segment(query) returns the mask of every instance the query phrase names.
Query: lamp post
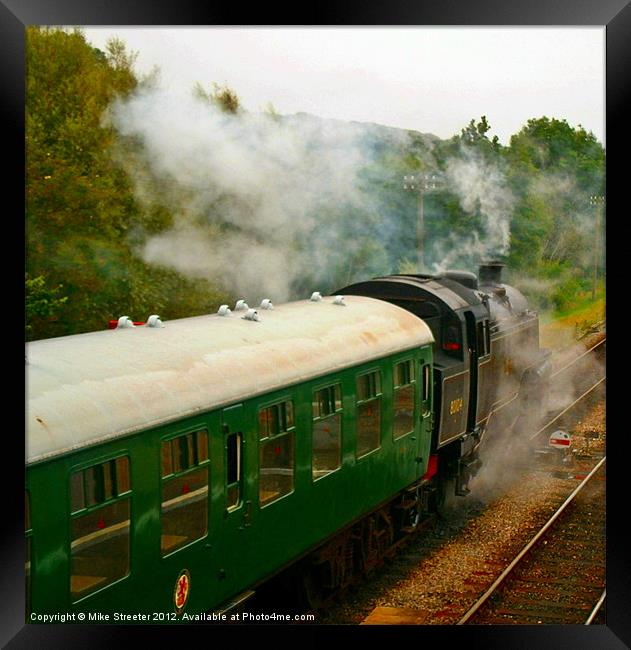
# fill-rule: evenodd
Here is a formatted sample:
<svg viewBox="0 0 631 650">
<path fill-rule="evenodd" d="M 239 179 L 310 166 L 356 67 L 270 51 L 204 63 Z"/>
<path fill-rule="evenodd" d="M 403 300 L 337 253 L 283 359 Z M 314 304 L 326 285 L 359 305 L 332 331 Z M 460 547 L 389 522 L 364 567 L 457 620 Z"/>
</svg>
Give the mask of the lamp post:
<svg viewBox="0 0 631 650">
<path fill-rule="evenodd" d="M 595 206 L 596 210 L 595 227 L 594 255 L 593 260 L 592 296 L 592 300 L 595 301 L 596 297 L 596 291 L 598 259 L 598 253 L 600 245 L 599 239 L 601 218 L 602 209 L 605 203 L 605 197 L 602 195 L 592 195 L 590 198 L 590 205 Z"/>
<path fill-rule="evenodd" d="M 425 229 L 424 222 L 424 194 L 440 188 L 441 179 L 436 173 L 420 173 L 415 175 L 406 175 L 403 179 L 404 183 L 403 186 L 404 190 L 416 192 L 419 198 L 418 203 L 417 238 L 417 251 L 419 272 L 424 268 L 424 234 Z"/>
</svg>

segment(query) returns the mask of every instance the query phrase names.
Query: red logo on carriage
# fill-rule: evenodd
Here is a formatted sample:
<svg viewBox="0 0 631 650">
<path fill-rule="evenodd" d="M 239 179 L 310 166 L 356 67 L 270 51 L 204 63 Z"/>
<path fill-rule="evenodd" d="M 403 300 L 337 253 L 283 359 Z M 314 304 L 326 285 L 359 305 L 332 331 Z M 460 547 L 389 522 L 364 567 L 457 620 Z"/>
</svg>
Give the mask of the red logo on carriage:
<svg viewBox="0 0 631 650">
<path fill-rule="evenodd" d="M 185 606 L 189 595 L 190 587 L 190 574 L 185 568 L 177 578 L 174 591 L 174 600 L 176 611 L 179 614 Z"/>
</svg>

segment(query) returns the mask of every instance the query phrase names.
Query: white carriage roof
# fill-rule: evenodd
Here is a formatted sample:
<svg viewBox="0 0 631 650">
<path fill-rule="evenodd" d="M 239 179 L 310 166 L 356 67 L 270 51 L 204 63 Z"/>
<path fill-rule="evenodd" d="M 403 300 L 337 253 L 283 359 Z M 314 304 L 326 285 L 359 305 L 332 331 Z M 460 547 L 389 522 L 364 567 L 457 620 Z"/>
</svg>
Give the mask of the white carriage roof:
<svg viewBox="0 0 631 650">
<path fill-rule="evenodd" d="M 26 388 L 26 462 L 33 463 L 76 449 L 227 405 L 345 368 L 433 342 L 429 328 L 422 320 L 401 308 L 372 298 L 347 295 L 344 306 L 333 304 L 333 298 L 327 297 L 318 302 L 304 301 L 283 304 L 271 310 L 259 310 L 260 322 L 243 320 L 243 312 L 234 311 L 227 316 L 212 315 L 168 321 L 163 328 L 140 327 L 102 331 L 27 343 Z"/>
</svg>

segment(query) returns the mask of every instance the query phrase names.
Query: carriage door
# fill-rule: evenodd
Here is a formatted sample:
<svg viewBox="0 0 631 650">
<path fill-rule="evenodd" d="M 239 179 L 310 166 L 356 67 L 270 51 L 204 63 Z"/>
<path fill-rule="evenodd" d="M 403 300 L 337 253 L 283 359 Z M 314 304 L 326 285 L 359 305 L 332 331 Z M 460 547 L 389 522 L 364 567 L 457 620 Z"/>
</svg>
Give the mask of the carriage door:
<svg viewBox="0 0 631 650">
<path fill-rule="evenodd" d="M 470 311 L 466 311 L 465 314 L 470 377 L 469 386 L 468 415 L 467 413 L 467 431 L 474 431 L 476 424 L 477 408 L 478 374 L 479 352 L 477 342 L 476 320 L 474 314 Z"/>
<path fill-rule="evenodd" d="M 244 493 L 245 430 L 243 406 L 241 404 L 227 408 L 222 411 L 222 422 L 224 469 L 223 483 L 224 489 L 224 502 L 223 506 L 225 519 L 230 522 L 229 529 L 243 530 L 249 525 L 252 507 L 251 501 L 246 499 Z"/>
</svg>

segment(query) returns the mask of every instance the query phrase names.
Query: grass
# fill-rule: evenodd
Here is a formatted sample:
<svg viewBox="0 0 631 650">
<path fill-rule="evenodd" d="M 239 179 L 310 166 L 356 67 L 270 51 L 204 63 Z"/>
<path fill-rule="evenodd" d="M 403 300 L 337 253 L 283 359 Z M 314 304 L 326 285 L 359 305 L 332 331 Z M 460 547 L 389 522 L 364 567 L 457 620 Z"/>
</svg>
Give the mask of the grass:
<svg viewBox="0 0 631 650">
<path fill-rule="evenodd" d="M 556 349 L 566 347 L 575 342 L 581 333 L 591 326 L 605 319 L 605 299 L 603 294 L 594 301 L 591 300 L 591 294 L 587 293 L 585 299 L 568 311 L 555 313 L 549 312 L 541 315 L 540 328 L 540 347 Z"/>
</svg>

